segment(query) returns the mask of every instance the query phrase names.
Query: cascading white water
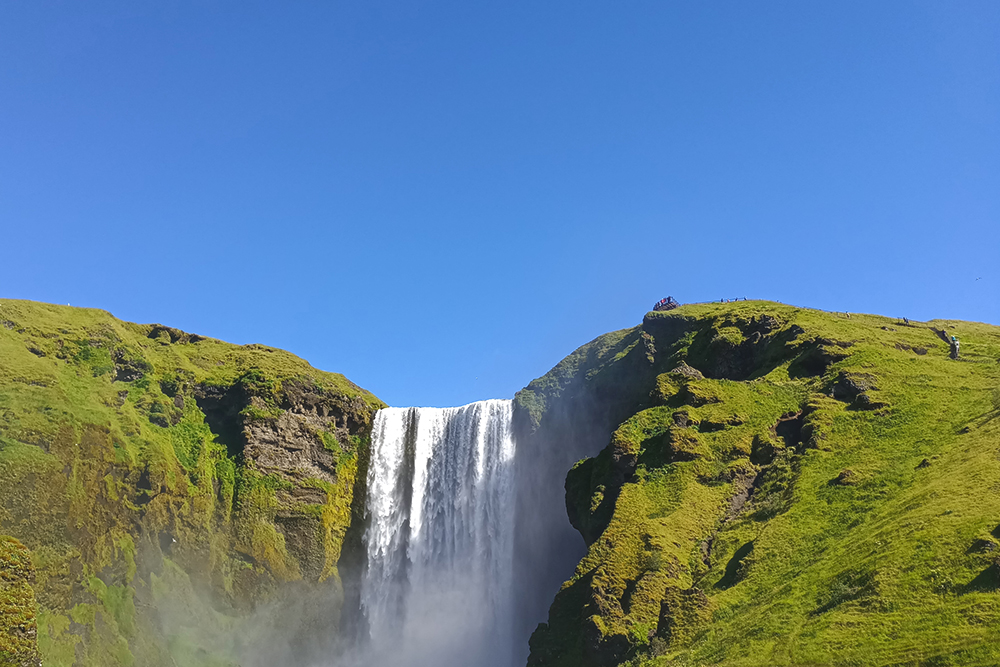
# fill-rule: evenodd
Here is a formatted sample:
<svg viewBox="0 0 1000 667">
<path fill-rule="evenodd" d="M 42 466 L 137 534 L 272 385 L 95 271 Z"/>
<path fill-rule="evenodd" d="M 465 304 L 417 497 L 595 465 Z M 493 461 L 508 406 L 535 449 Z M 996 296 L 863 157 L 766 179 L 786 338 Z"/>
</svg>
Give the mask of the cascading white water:
<svg viewBox="0 0 1000 667">
<path fill-rule="evenodd" d="M 511 426 L 512 402 L 508 400 L 487 400 L 455 408 L 391 408 L 380 410 L 375 417 L 367 482 L 369 525 L 365 535 L 368 563 L 361 589 L 361 604 L 369 624 L 372 651 L 379 665 L 398 667 L 509 667 L 511 660 L 514 498 L 514 445 Z"/>
</svg>

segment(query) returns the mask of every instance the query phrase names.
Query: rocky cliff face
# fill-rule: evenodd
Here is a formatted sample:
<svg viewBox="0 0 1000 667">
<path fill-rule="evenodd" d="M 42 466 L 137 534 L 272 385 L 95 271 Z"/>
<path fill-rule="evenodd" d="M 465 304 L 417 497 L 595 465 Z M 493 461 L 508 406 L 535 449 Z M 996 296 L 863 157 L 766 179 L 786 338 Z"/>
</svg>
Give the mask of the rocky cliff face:
<svg viewBox="0 0 1000 667">
<path fill-rule="evenodd" d="M 343 598 L 339 565 L 346 533 L 359 514 L 354 489 L 364 470 L 372 417 L 382 402 L 338 375 L 321 372 L 286 352 L 259 345 L 235 346 L 158 325 L 137 325 L 118 321 L 105 312 L 0 300 L 0 532 L 17 538 L 31 552 L 37 601 L 37 645 L 46 666 L 123 665 L 271 665 L 294 659 L 305 661 L 331 650 Z"/>
<path fill-rule="evenodd" d="M 606 335 L 581 348 L 515 397 L 519 452 L 541 462 L 534 473 L 544 479 L 567 460 L 584 456 L 565 477 L 565 509 L 583 539 L 575 571 L 563 585 L 530 643 L 529 666 L 857 664 L 991 664 L 999 659 L 990 624 L 1000 619 L 995 557 L 1000 517 L 1000 328 L 968 323 L 905 323 L 874 316 L 841 316 L 762 302 L 692 306 L 648 315 L 640 327 Z M 551 533 L 531 497 L 521 509 L 527 546 Z M 961 332 L 963 359 L 953 361 L 934 331 L 941 326 Z M 572 557 L 572 550 L 554 550 L 554 559 Z M 550 578 L 560 565 L 553 560 L 546 569 Z"/>
</svg>

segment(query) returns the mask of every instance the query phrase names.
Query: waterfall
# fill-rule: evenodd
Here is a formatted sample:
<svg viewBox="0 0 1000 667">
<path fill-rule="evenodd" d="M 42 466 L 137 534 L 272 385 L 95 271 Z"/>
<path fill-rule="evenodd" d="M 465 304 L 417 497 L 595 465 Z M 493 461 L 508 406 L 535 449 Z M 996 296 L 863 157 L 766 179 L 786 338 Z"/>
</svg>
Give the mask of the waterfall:
<svg viewBox="0 0 1000 667">
<path fill-rule="evenodd" d="M 367 482 L 368 527 L 365 534 L 368 563 L 361 587 L 361 604 L 369 626 L 373 659 L 387 667 L 509 667 L 511 662 L 514 496 L 514 444 L 511 431 L 512 401 L 487 400 L 455 408 L 391 408 L 380 410 L 375 417 Z"/>
</svg>

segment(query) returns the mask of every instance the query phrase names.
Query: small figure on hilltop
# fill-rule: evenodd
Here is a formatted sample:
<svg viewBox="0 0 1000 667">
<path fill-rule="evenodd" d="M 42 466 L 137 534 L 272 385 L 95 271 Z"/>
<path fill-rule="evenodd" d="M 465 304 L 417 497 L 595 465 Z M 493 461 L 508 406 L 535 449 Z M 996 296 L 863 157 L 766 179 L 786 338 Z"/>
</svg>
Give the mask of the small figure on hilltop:
<svg viewBox="0 0 1000 667">
<path fill-rule="evenodd" d="M 677 308 L 680 304 L 671 296 L 665 297 L 667 298 L 662 299 L 655 304 L 653 310 L 656 311 L 662 311 L 671 310 Z"/>
<path fill-rule="evenodd" d="M 951 349 L 950 356 L 953 359 L 958 359 L 960 350 L 960 343 L 956 335 L 951 337 L 950 345 Z"/>
</svg>

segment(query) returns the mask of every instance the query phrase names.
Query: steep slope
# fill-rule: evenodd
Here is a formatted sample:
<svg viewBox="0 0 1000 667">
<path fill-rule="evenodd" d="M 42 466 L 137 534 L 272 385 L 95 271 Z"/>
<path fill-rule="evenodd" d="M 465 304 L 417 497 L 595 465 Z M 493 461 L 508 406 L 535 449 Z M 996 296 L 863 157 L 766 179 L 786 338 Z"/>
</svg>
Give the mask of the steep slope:
<svg viewBox="0 0 1000 667">
<path fill-rule="evenodd" d="M 569 518 L 586 541 L 586 553 L 551 605 L 549 619 L 532 634 L 530 667 L 638 665 L 1000 665 L 1000 492 L 1000 327 L 962 322 L 906 323 L 885 317 L 824 313 L 765 302 L 686 306 L 674 311 L 648 314 L 640 327 L 610 334 L 586 345 L 517 395 L 514 403 L 519 447 L 527 451 L 605 445 L 597 456 L 580 461 L 566 477 L 565 497 Z M 961 358 L 951 360 L 944 332 L 962 339 Z"/>
<path fill-rule="evenodd" d="M 15 539 L 8 537 L 0 537 L 0 667 L 38 667 L 40 660 L 37 651 L 37 604 L 33 590 L 34 572 L 29 551 Z"/>
<path fill-rule="evenodd" d="M 117 320 L 103 311 L 0 299 L 0 533 L 18 539 L 31 554 L 37 610 L 37 645 L 47 667 L 132 665 L 194 667 L 201 665 L 273 665 L 293 655 L 304 661 L 323 651 L 340 614 L 342 588 L 338 568 L 345 536 L 351 524 L 356 481 L 363 478 L 372 418 L 382 402 L 339 375 L 318 371 L 291 354 L 261 345 L 236 346 L 158 325 L 138 325 Z"/>
</svg>

